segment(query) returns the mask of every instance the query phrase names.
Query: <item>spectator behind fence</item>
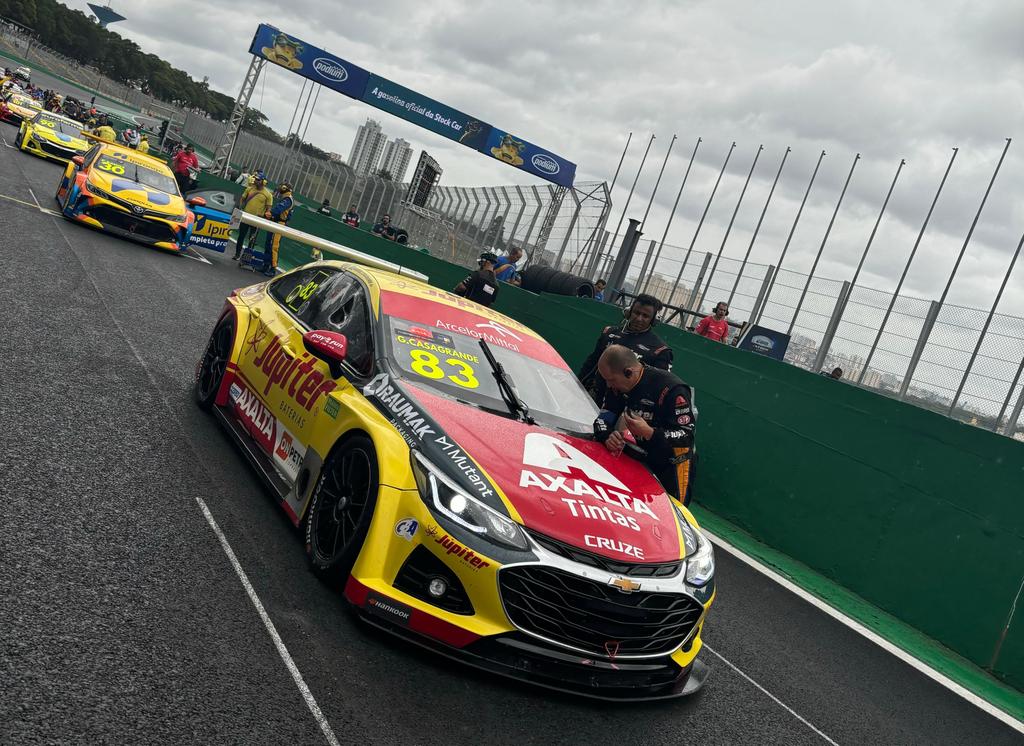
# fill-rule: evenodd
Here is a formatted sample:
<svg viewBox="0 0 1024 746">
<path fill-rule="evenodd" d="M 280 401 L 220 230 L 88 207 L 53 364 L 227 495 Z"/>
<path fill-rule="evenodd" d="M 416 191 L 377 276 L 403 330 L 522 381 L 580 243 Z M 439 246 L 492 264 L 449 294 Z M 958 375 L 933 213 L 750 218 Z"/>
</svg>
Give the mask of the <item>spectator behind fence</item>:
<svg viewBox="0 0 1024 746">
<path fill-rule="evenodd" d="M 836 380 L 841 380 L 843 377 L 843 371 L 841 367 L 836 367 L 830 372 L 824 370 L 820 371 L 820 375 Z"/>
<path fill-rule="evenodd" d="M 498 257 L 495 267 L 495 275 L 499 281 L 511 282 L 515 277 L 517 270 L 517 264 L 524 254 L 520 247 L 514 246 L 509 249 L 507 256 Z"/>
<path fill-rule="evenodd" d="M 716 306 L 713 314 L 703 318 L 698 324 L 695 330 L 696 334 L 718 342 L 726 342 L 729 330 L 726 318 L 728 315 L 728 304 L 724 302 L 719 302 Z"/>
<path fill-rule="evenodd" d="M 342 222 L 354 228 L 358 228 L 360 223 L 360 217 L 356 209 L 356 205 L 352 204 L 347 212 L 342 215 Z"/>
<path fill-rule="evenodd" d="M 489 306 L 496 300 L 499 289 L 498 281 L 494 271 L 494 266 L 498 259 L 496 255 L 490 252 L 482 252 L 478 261 L 479 269 L 473 272 L 456 286 L 452 292 L 485 306 Z"/>
<path fill-rule="evenodd" d="M 595 291 L 594 296 L 594 300 L 601 302 L 605 301 L 604 300 L 604 291 L 606 287 L 607 283 L 604 279 L 599 279 L 595 281 L 594 286 Z"/>
<path fill-rule="evenodd" d="M 389 240 L 395 240 L 397 234 L 395 230 L 391 225 L 390 221 L 390 217 L 388 214 L 384 214 L 380 219 L 380 221 L 373 226 L 372 231 L 373 234 Z"/>
<path fill-rule="evenodd" d="M 324 199 L 321 205 L 317 211 L 318 213 L 323 215 L 330 216 L 331 214 L 330 203 L 329 199 Z"/>
<path fill-rule="evenodd" d="M 600 356 L 608 346 L 615 344 L 624 346 L 636 353 L 642 362 L 653 367 L 668 370 L 672 367 L 673 352 L 652 329 L 662 305 L 658 299 L 644 293 L 635 297 L 629 309 L 624 309 L 623 314 L 626 318 L 620 325 L 605 327 L 599 336 L 593 351 L 584 362 L 577 375 L 584 386 L 599 405 L 604 401 L 606 390 L 605 382 L 598 373 L 597 367 Z"/>
</svg>

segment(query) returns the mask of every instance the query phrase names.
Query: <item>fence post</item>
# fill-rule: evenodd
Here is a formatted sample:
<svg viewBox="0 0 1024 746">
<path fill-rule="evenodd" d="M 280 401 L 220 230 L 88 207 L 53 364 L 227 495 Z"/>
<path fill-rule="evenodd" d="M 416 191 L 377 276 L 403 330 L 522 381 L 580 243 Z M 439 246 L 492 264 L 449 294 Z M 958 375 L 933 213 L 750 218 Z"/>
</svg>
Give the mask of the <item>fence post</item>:
<svg viewBox="0 0 1024 746">
<path fill-rule="evenodd" d="M 844 281 L 832 313 L 828 323 L 814 363 L 813 371 L 818 371 L 822 369 L 826 357 L 829 351 L 834 337 L 845 310 L 851 287 L 850 281 Z"/>
<path fill-rule="evenodd" d="M 699 312 L 700 308 L 692 308 L 692 304 L 696 299 L 711 260 L 711 252 L 705 252 L 705 257 L 688 299 L 685 307 Z M 675 285 L 670 296 L 669 302 L 670 305 L 675 292 L 676 287 Z"/>
<path fill-rule="evenodd" d="M 1013 409 L 1010 417 L 1004 430 L 1004 435 L 1012 437 L 1020 418 L 1024 404 L 1024 388 L 1022 390 Z M 1018 370 L 1018 379 L 1020 375 L 1020 370 Z M 1024 361 L 1022 361 L 1022 367 L 1024 367 Z"/>
<path fill-rule="evenodd" d="M 559 269 L 567 246 L 578 218 L 582 205 L 576 193 L 576 189 L 572 188 L 570 193 L 575 203 L 575 207 L 570 222 L 556 258 L 554 264 L 555 269 Z"/>
<path fill-rule="evenodd" d="M 1024 371 L 1024 358 L 1023 356 L 1020 365 L 1019 365 L 1014 378 L 1010 386 L 1006 397 L 995 421 L 994 431 L 999 431 L 1003 417 L 1010 403 L 1010 401 Z M 1015 425 L 1015 420 L 1011 419 L 1008 423 L 1008 429 L 1011 425 Z M 1010 435 L 1013 433 L 1008 431 L 1003 434 Z"/>
<path fill-rule="evenodd" d="M 755 320 L 759 320 L 764 306 L 767 302 L 767 294 L 772 283 L 776 268 L 774 265 L 769 265 L 767 269 L 753 307 L 751 310 L 748 321 L 751 324 L 756 323 Z"/>
<path fill-rule="evenodd" d="M 924 349 L 942 306 L 938 301 L 931 301 L 924 323 L 899 392 L 899 396 L 901 400 L 905 399 L 910 385 Z M 862 381 L 867 368 L 867 360 L 858 382 Z M 870 354 L 873 354 L 880 338 L 880 333 Z"/>
</svg>

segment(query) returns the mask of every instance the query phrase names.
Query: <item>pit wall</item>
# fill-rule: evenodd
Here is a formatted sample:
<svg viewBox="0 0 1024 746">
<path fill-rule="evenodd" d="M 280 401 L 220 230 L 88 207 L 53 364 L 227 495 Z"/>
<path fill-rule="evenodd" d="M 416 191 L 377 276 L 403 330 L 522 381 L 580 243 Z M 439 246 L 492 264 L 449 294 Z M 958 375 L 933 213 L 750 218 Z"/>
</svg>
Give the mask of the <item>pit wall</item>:
<svg viewBox="0 0 1024 746">
<path fill-rule="evenodd" d="M 1024 577 L 1024 444 L 756 354 L 718 344 L 675 328 L 657 329 L 676 354 L 674 371 L 695 387 L 699 413 L 696 500 L 704 507 L 938 641 L 1018 689 L 1024 689 L 1024 608 L 1011 623 L 1011 613 Z M 575 369 L 582 363 L 602 327 L 622 320 L 620 309 L 589 300 L 535 294 L 503 284 L 495 308 L 539 331 Z M 452 289 L 470 270 L 350 228 L 339 221 L 300 208 L 290 226 L 427 274 L 437 288 Z M 281 265 L 286 268 L 309 261 L 308 247 L 285 241 Z"/>
</svg>

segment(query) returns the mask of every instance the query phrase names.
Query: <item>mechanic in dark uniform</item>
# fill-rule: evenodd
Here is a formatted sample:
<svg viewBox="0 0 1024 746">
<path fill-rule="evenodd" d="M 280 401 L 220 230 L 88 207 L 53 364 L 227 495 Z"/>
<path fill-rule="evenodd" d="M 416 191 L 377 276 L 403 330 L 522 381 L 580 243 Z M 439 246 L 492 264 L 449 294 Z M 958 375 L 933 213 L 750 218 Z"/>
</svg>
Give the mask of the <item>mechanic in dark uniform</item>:
<svg viewBox="0 0 1024 746">
<path fill-rule="evenodd" d="M 697 413 L 693 403 L 693 389 L 672 373 L 643 364 L 632 350 L 621 345 L 610 345 L 600 356 L 597 368 L 609 390 L 620 395 L 608 397 L 608 408 L 604 410 L 595 425 L 596 436 L 614 453 L 625 452 L 644 461 L 659 480 L 666 491 L 687 505 L 690 501 L 693 472 L 694 432 Z M 630 448 L 625 448 L 628 439 L 627 431 L 646 454 L 642 458 Z"/>
<path fill-rule="evenodd" d="M 496 255 L 490 252 L 485 252 L 480 254 L 478 262 L 479 268 L 458 284 L 454 289 L 454 293 L 485 306 L 490 306 L 496 299 L 498 293 L 499 285 L 494 269 L 496 263 L 498 259 Z"/>
<path fill-rule="evenodd" d="M 612 344 L 622 345 L 634 351 L 645 365 L 670 371 L 674 353 L 652 329 L 657 315 L 662 306 L 661 301 L 650 295 L 642 294 L 635 297 L 628 310 L 624 311 L 625 319 L 620 325 L 605 327 L 598 339 L 593 351 L 584 362 L 577 375 L 581 382 L 600 406 L 605 398 L 606 387 L 597 370 L 598 360 L 605 349 Z"/>
</svg>

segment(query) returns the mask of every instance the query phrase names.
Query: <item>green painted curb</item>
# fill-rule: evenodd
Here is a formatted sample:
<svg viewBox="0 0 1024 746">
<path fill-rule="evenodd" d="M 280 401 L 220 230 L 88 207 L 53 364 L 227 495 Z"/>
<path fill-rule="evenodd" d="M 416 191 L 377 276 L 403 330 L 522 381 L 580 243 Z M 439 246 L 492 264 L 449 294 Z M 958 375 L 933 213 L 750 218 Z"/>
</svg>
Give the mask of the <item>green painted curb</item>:
<svg viewBox="0 0 1024 746">
<path fill-rule="evenodd" d="M 853 619 L 934 670 L 967 689 L 1017 720 L 1024 722 L 1024 694 L 993 677 L 987 672 L 913 628 L 799 562 L 764 544 L 721 517 L 698 505 L 692 505 L 691 509 L 701 525 L 715 535 L 848 617 Z M 719 592 L 729 592 L 720 588 Z"/>
</svg>

